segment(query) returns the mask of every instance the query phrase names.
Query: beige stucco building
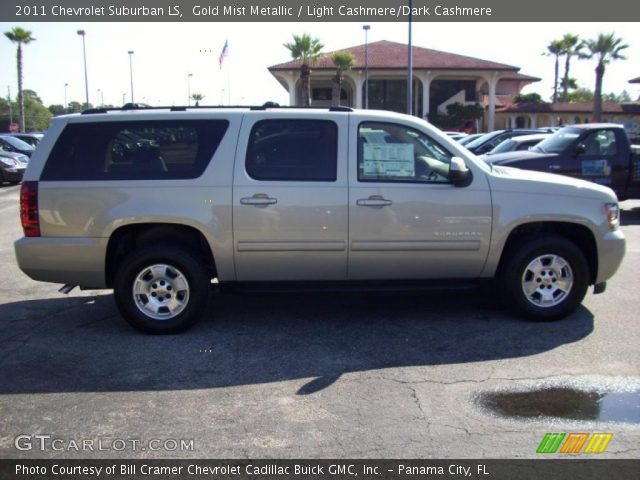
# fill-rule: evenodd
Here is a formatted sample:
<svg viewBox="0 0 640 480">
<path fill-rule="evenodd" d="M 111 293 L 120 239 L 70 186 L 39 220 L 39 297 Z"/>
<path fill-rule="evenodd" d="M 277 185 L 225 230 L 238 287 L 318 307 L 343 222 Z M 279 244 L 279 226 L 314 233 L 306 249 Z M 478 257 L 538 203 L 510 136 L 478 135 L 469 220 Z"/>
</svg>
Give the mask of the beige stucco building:
<svg viewBox="0 0 640 480">
<path fill-rule="evenodd" d="M 483 129 L 489 131 L 496 128 L 496 107 L 509 101 L 525 86 L 540 79 L 520 73 L 518 67 L 446 52 L 413 46 L 413 113 L 424 118 L 429 113 L 437 112 L 446 113 L 446 105 L 453 103 L 479 103 L 487 106 Z M 355 68 L 344 73 L 344 81 L 342 87 L 341 104 L 357 108 L 363 108 L 365 89 L 365 64 L 368 65 L 369 91 L 368 107 L 374 109 L 383 109 L 401 112 L 406 112 L 407 45 L 388 41 L 380 41 L 343 49 L 355 57 Z M 317 64 L 312 66 L 311 85 L 312 105 L 330 105 L 332 80 L 336 70 L 329 53 L 321 58 Z M 290 61 L 269 67 L 269 70 L 289 93 L 290 105 L 301 104 L 300 61 Z"/>
</svg>

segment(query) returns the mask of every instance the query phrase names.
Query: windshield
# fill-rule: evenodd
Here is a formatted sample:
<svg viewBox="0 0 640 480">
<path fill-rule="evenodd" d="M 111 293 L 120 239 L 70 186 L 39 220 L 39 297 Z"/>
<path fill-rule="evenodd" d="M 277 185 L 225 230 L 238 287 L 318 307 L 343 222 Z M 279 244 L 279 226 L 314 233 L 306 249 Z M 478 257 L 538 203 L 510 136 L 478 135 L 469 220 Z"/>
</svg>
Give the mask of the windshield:
<svg viewBox="0 0 640 480">
<path fill-rule="evenodd" d="M 3 136 L 2 139 L 15 148 L 21 150 L 33 150 L 33 147 L 25 142 L 17 138 L 10 136 Z"/>
<path fill-rule="evenodd" d="M 535 146 L 531 148 L 532 151 L 542 153 L 561 153 L 580 136 L 580 129 L 571 128 L 567 127 L 557 132 L 550 137 L 544 140 Z"/>
<path fill-rule="evenodd" d="M 464 145 L 468 148 L 471 149 L 482 145 L 488 141 L 501 134 L 503 130 L 499 130 L 499 131 L 492 132 L 482 136 Z"/>
</svg>

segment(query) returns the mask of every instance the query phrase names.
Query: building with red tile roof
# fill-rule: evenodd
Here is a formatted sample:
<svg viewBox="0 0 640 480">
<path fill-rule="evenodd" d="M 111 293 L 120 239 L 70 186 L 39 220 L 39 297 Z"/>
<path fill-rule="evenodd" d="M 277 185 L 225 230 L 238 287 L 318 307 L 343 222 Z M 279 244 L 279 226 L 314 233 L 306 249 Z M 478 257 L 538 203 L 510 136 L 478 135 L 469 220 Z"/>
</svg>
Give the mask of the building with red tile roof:
<svg viewBox="0 0 640 480">
<path fill-rule="evenodd" d="M 518 67 L 497 62 L 431 49 L 414 46 L 412 50 L 413 60 L 413 95 L 414 101 L 413 110 L 417 116 L 426 117 L 428 113 L 446 113 L 446 106 L 451 103 L 480 103 L 487 106 L 485 129 L 494 130 L 496 106 L 508 103 L 523 87 L 541 79 L 520 73 Z M 402 112 L 406 110 L 407 45 L 383 40 L 340 50 L 353 54 L 356 64 L 351 70 L 344 72 L 343 91 L 341 97 L 343 105 L 362 108 L 364 103 L 365 66 L 368 66 L 369 84 L 369 108 L 384 109 Z M 332 80 L 336 70 L 331 59 L 332 52 L 328 52 L 312 67 L 311 84 L 313 105 L 330 105 Z M 293 60 L 269 67 L 269 70 L 290 94 L 290 105 L 301 104 L 300 61 Z"/>
</svg>

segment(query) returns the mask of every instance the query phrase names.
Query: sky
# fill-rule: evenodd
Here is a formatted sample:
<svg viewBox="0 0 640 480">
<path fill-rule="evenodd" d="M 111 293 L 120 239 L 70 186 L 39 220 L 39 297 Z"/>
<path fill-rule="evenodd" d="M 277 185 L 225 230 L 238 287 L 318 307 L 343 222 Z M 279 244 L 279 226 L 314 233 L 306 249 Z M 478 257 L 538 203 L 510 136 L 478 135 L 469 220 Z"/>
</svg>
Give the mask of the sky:
<svg viewBox="0 0 640 480">
<path fill-rule="evenodd" d="M 82 41 L 76 30 L 85 29 L 89 84 L 89 101 L 96 105 L 99 94 L 106 104 L 122 105 L 123 95 L 130 102 L 130 75 L 128 51 L 133 50 L 134 100 L 155 105 L 185 105 L 188 97 L 188 74 L 192 74 L 190 82 L 191 92 L 206 95 L 202 104 L 261 104 L 269 100 L 288 105 L 288 93 L 268 72 L 267 67 L 290 60 L 289 53 L 283 46 L 295 34 L 308 33 L 325 43 L 325 52 L 364 44 L 363 23 L 202 23 L 24 23 L 17 25 L 31 31 L 36 41 L 24 46 L 24 88 L 35 90 L 46 104 L 64 104 L 65 86 L 67 82 L 67 101 L 85 101 Z M 547 100 L 552 92 L 554 60 L 543 53 L 550 42 L 566 33 L 575 33 L 584 38 L 594 38 L 599 33 L 613 32 L 629 45 L 626 54 L 628 60 L 612 62 L 606 70 L 603 91 L 618 93 L 626 89 L 635 100 L 640 96 L 640 85 L 627 83 L 640 75 L 640 40 L 639 23 L 414 23 L 413 40 L 414 45 L 518 66 L 521 72 L 544 79 L 525 88 L 524 93 L 538 92 Z M 15 45 L 3 37 L 0 42 L 0 94 L 6 98 L 8 86 L 13 97 L 17 91 Z M 407 43 L 407 24 L 396 22 L 370 24 L 369 42 L 385 40 Z M 593 89 L 595 60 L 572 60 L 571 73 L 581 86 Z M 220 70 L 218 60 L 225 41 L 229 41 L 229 54 Z M 3 33 L 16 25 L 0 22 Z"/>
</svg>

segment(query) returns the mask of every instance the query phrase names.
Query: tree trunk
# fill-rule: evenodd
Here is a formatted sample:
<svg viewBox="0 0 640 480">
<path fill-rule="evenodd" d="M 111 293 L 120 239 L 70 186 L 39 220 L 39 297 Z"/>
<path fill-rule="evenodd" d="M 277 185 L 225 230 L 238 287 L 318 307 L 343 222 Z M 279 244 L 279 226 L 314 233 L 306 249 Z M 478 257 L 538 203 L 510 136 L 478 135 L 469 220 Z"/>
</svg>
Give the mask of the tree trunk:
<svg viewBox="0 0 640 480">
<path fill-rule="evenodd" d="M 553 98 L 552 103 L 556 103 L 557 101 L 558 88 L 559 66 L 559 57 L 556 53 L 555 60 L 555 66 L 554 85 Z"/>
<path fill-rule="evenodd" d="M 339 71 L 332 79 L 332 97 L 331 106 L 340 106 L 341 94 L 341 89 L 342 77 Z"/>
<path fill-rule="evenodd" d="M 603 78 L 605 71 L 605 66 L 603 62 L 599 62 L 595 70 L 596 76 L 594 95 L 593 118 L 593 122 L 601 122 L 602 116 L 602 86 Z"/>
<path fill-rule="evenodd" d="M 571 56 L 568 54 L 566 55 L 565 66 L 565 70 L 563 82 L 562 102 L 566 102 L 567 100 L 569 84 L 569 76 L 570 60 Z"/>
<path fill-rule="evenodd" d="M 24 107 L 23 84 L 22 61 L 22 52 L 21 43 L 18 43 L 17 52 L 17 62 L 18 84 L 18 93 L 19 115 L 19 126 L 20 132 L 25 132 L 25 114 Z"/>
<path fill-rule="evenodd" d="M 303 64 L 301 68 L 302 102 L 301 101 L 302 106 L 310 106 L 311 104 L 310 78 L 311 70 L 307 64 Z"/>
</svg>

